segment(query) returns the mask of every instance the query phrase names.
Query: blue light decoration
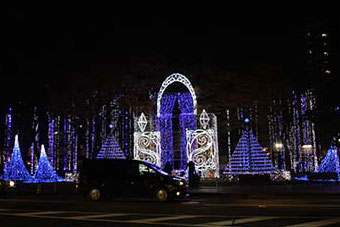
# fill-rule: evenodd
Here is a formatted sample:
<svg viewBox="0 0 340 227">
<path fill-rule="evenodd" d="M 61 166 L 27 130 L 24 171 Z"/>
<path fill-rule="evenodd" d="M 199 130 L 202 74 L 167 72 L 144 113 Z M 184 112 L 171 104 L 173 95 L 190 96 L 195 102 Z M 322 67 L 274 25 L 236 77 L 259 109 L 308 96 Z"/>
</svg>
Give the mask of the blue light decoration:
<svg viewBox="0 0 340 227">
<path fill-rule="evenodd" d="M 181 113 L 180 116 L 180 125 L 181 147 L 181 158 L 180 169 L 186 169 L 187 165 L 187 149 L 186 130 L 192 130 L 196 129 L 196 116 L 194 113 L 194 109 L 193 100 L 191 96 L 191 93 L 178 93 L 177 98 Z"/>
<path fill-rule="evenodd" d="M 75 124 L 73 123 L 71 125 L 71 127 L 69 140 L 71 151 L 71 156 L 72 168 L 72 172 L 75 173 L 77 172 L 78 164 L 78 136 Z M 71 123 L 72 122 L 75 122 L 75 117 L 74 115 L 71 119 Z"/>
<path fill-rule="evenodd" d="M 70 116 L 66 117 L 65 116 L 63 123 L 63 145 L 64 151 L 63 158 L 64 156 L 63 163 L 63 170 L 66 171 L 71 171 L 71 165 L 72 161 L 71 152 L 70 142 L 71 130 L 71 121 Z"/>
<path fill-rule="evenodd" d="M 250 122 L 249 118 L 246 117 L 244 120 L 245 123 L 249 123 Z"/>
<path fill-rule="evenodd" d="M 161 135 L 161 147 L 162 153 L 161 157 L 162 167 L 168 162 L 174 166 L 173 159 L 173 128 L 172 124 L 173 116 L 172 112 L 175 105 L 176 101 L 178 101 L 179 107 L 181 112 L 179 117 L 180 123 L 181 150 L 180 152 L 181 156 L 181 160 L 179 169 L 183 170 L 186 169 L 187 162 L 186 149 L 187 144 L 186 137 L 186 129 L 192 130 L 196 129 L 196 116 L 194 113 L 194 108 L 193 99 L 191 93 L 164 93 L 161 100 L 160 112 L 160 116 L 156 118 L 156 123 L 157 131 L 160 131 Z"/>
<path fill-rule="evenodd" d="M 12 128 L 12 109 L 13 108 L 9 107 L 8 112 L 6 115 L 5 124 L 6 126 L 5 133 L 4 148 L 5 150 L 3 158 L 5 164 L 9 161 L 9 157 L 11 148 Z"/>
<path fill-rule="evenodd" d="M 55 158 L 54 156 L 55 166 L 56 170 L 59 171 L 60 166 L 60 162 L 62 161 L 60 153 L 60 142 L 62 137 L 60 132 L 61 130 L 61 116 L 58 115 L 56 118 L 55 127 L 55 142 L 54 142 L 56 147 L 55 148 Z"/>
<path fill-rule="evenodd" d="M 38 112 L 37 107 L 34 107 L 33 114 L 33 119 L 32 130 L 34 134 L 34 138 L 30 149 L 30 165 L 31 163 L 30 170 L 31 174 L 33 174 L 36 166 L 36 162 L 35 149 L 39 147 L 39 117 L 37 113 Z"/>
<path fill-rule="evenodd" d="M 172 117 L 172 111 L 174 107 L 176 99 L 176 96 L 173 94 L 166 93 L 168 94 L 163 94 L 163 96 L 161 102 L 160 112 L 160 116 L 156 118 L 156 123 L 157 131 L 160 131 L 161 137 L 161 158 L 162 168 L 168 162 L 172 163 L 173 146 Z"/>
<path fill-rule="evenodd" d="M 85 136 L 85 140 L 86 156 L 87 160 L 90 156 L 90 141 L 89 143 L 90 139 L 89 141 L 90 129 L 90 123 L 89 118 L 86 118 L 86 125 Z"/>
<path fill-rule="evenodd" d="M 32 142 L 30 148 L 30 173 L 33 174 L 34 174 L 34 142 Z"/>
<path fill-rule="evenodd" d="M 302 134 L 302 143 L 303 141 L 302 148 L 299 152 L 299 172 L 313 172 L 317 170 L 318 166 L 316 148 L 317 148 L 315 138 L 316 138 L 315 131 L 315 127 L 313 122 L 309 120 L 307 116 L 307 112 L 313 110 L 315 105 L 315 99 L 314 94 L 312 90 L 307 90 L 305 93 L 301 94 L 301 102 L 302 128 L 301 126 Z M 311 147 L 311 149 L 304 149 L 305 146 Z"/>
<path fill-rule="evenodd" d="M 108 135 L 97 156 L 96 158 L 99 159 L 126 159 L 126 158 L 117 141 L 114 135 L 113 134 L 109 134 L 111 135 Z"/>
<path fill-rule="evenodd" d="M 330 147 L 326 155 L 322 161 L 318 168 L 318 172 L 333 172 L 338 174 L 338 178 L 340 179 L 340 168 L 338 152 L 337 147 L 333 145 L 333 146 Z"/>
<path fill-rule="evenodd" d="M 13 180 L 24 181 L 29 180 L 32 178 L 28 171 L 27 170 L 22 158 L 19 145 L 18 139 L 18 135 L 15 136 L 15 141 L 13 151 L 9 162 L 5 164 L 3 179 L 6 180 Z"/>
<path fill-rule="evenodd" d="M 301 149 L 301 144 L 300 131 L 300 125 L 301 117 L 299 113 L 299 107 L 298 96 L 296 92 L 292 92 L 292 104 L 291 109 L 293 116 L 293 125 L 291 128 L 291 132 L 290 136 L 291 140 L 290 146 L 293 151 L 292 154 L 292 166 L 294 170 L 298 172 L 299 162 L 299 153 Z"/>
<path fill-rule="evenodd" d="M 74 151 L 73 156 L 73 173 L 77 173 L 78 169 L 78 134 L 77 136 L 76 131 L 74 128 L 74 138 L 73 136 L 74 140 L 73 151 Z"/>
<path fill-rule="evenodd" d="M 55 119 L 50 115 L 52 114 L 48 114 L 48 147 L 50 154 L 50 161 L 52 164 L 52 165 L 54 164 L 55 150 Z"/>
<path fill-rule="evenodd" d="M 102 105 L 104 106 L 101 106 L 101 109 L 99 113 L 100 118 L 101 122 L 101 130 L 100 132 L 101 144 L 103 144 L 107 136 L 107 109 L 106 105 Z"/>
<path fill-rule="evenodd" d="M 41 151 L 37 169 L 33 178 L 27 181 L 28 182 L 60 182 L 64 179 L 59 176 L 58 175 L 51 165 L 46 154 L 45 150 L 44 145 L 41 145 Z"/>
<path fill-rule="evenodd" d="M 240 174 L 269 174 L 274 172 L 275 170 L 269 158 L 260 145 L 253 134 L 251 130 L 243 130 L 242 137 L 241 137 L 237 146 L 223 174 L 239 175 Z"/>
<path fill-rule="evenodd" d="M 95 139 L 95 136 L 96 122 L 95 116 L 92 117 L 91 132 L 90 144 L 91 142 L 90 150 L 90 157 L 92 158 L 96 157 L 94 155 Z"/>
</svg>

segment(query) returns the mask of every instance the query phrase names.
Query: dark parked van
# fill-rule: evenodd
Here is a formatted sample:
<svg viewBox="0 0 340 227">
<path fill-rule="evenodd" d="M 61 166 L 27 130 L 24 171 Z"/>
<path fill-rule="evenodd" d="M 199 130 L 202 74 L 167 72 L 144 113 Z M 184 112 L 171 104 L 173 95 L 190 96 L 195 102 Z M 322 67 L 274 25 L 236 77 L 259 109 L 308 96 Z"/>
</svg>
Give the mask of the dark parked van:
<svg viewBox="0 0 340 227">
<path fill-rule="evenodd" d="M 186 195 L 187 183 L 185 179 L 169 175 L 157 166 L 151 164 L 146 162 L 134 160 L 108 159 L 84 160 L 81 167 L 79 178 L 80 191 L 91 200 L 98 200 L 104 198 L 109 198 L 119 196 L 126 196 L 147 197 L 154 198 L 160 201 L 164 201 L 170 199 L 182 198 Z"/>
</svg>

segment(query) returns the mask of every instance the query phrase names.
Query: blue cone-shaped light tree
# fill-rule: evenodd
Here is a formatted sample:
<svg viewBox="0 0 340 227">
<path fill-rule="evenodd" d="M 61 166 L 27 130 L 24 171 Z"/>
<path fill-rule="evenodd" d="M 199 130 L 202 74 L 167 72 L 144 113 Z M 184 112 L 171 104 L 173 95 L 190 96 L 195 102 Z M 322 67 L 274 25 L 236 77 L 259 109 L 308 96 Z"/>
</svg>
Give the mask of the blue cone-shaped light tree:
<svg viewBox="0 0 340 227">
<path fill-rule="evenodd" d="M 318 171 L 319 172 L 333 172 L 338 174 L 338 177 L 340 177 L 340 169 L 339 158 L 337 148 L 336 146 L 331 146 L 328 151 L 326 155 L 319 166 Z"/>
<path fill-rule="evenodd" d="M 126 159 L 126 158 L 117 141 L 115 137 L 111 133 L 106 139 L 99 152 L 97 156 L 97 159 Z"/>
<path fill-rule="evenodd" d="M 48 158 L 45 151 L 44 145 L 41 145 L 41 151 L 37 169 L 34 176 L 34 182 L 58 182 L 63 181 L 63 180 L 56 172 L 50 164 L 48 160 Z"/>
<path fill-rule="evenodd" d="M 18 139 L 18 135 L 15 136 L 15 141 L 13 151 L 10 160 L 7 164 L 4 169 L 3 179 L 6 180 L 13 180 L 24 181 L 29 180 L 32 178 L 28 171 L 27 170 L 22 158 L 19 145 Z"/>
<path fill-rule="evenodd" d="M 236 148 L 224 172 L 226 174 L 236 175 L 243 174 L 267 174 L 274 173 L 275 169 L 272 164 L 271 161 L 267 155 L 263 150 L 261 146 L 256 139 L 251 130 L 244 130 L 242 135 Z"/>
</svg>

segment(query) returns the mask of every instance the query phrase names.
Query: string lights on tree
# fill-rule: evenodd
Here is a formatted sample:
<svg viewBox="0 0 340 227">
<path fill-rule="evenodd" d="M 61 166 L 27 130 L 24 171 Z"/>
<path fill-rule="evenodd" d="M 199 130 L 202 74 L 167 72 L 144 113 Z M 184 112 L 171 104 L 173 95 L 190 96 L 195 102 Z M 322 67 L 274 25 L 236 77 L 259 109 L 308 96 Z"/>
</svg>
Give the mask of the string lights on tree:
<svg viewBox="0 0 340 227">
<path fill-rule="evenodd" d="M 260 145 L 257 141 L 251 130 L 244 130 L 242 135 L 236 148 L 223 174 L 239 175 L 240 174 L 268 174 L 272 173 L 275 169 L 272 164 L 269 158 Z"/>
<path fill-rule="evenodd" d="M 337 173 L 338 175 L 338 179 L 340 179 L 340 166 L 339 161 L 338 150 L 336 146 L 331 146 L 328 151 L 326 155 L 319 166 L 318 167 L 318 172 L 330 172 Z"/>
<path fill-rule="evenodd" d="M 59 182 L 64 180 L 56 173 L 49 161 L 47 156 L 46 153 L 44 145 L 41 145 L 41 149 L 40 156 L 37 169 L 35 173 L 33 178 L 28 181 L 39 182 Z"/>
<path fill-rule="evenodd" d="M 112 134 L 110 135 L 108 135 L 97 156 L 97 159 L 126 159 L 126 158 L 117 141 L 114 135 Z"/>
<path fill-rule="evenodd" d="M 14 146 L 12 154 L 10 158 L 10 161 L 5 165 L 3 179 L 6 180 L 11 180 L 26 181 L 31 179 L 32 178 L 28 171 L 27 170 L 22 158 L 19 145 L 18 136 L 16 134 L 15 139 Z"/>
</svg>

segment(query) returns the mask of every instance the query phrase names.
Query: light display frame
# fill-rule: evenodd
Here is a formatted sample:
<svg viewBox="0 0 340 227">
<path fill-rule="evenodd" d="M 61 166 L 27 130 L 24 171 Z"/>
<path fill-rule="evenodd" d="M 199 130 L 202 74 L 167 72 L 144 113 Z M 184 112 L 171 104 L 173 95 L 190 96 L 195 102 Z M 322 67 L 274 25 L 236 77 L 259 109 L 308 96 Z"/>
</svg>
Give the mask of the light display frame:
<svg viewBox="0 0 340 227">
<path fill-rule="evenodd" d="M 186 129 L 187 149 L 187 162 L 193 161 L 196 169 L 200 174 L 202 178 L 219 178 L 219 156 L 217 134 L 217 127 L 216 116 L 211 114 L 210 118 L 204 108 L 201 114 L 199 120 L 202 129 L 190 130 Z M 209 127 L 209 122 L 211 118 L 215 119 L 211 127 Z"/>
<path fill-rule="evenodd" d="M 162 164 L 161 159 L 161 145 L 160 132 L 158 131 L 145 131 L 146 127 L 148 124 L 148 122 L 143 112 L 140 116 L 138 119 L 137 123 L 139 131 L 140 132 L 136 131 L 134 134 L 134 159 L 136 160 L 140 160 L 148 162 L 156 165 L 160 167 L 161 167 Z"/>
</svg>

